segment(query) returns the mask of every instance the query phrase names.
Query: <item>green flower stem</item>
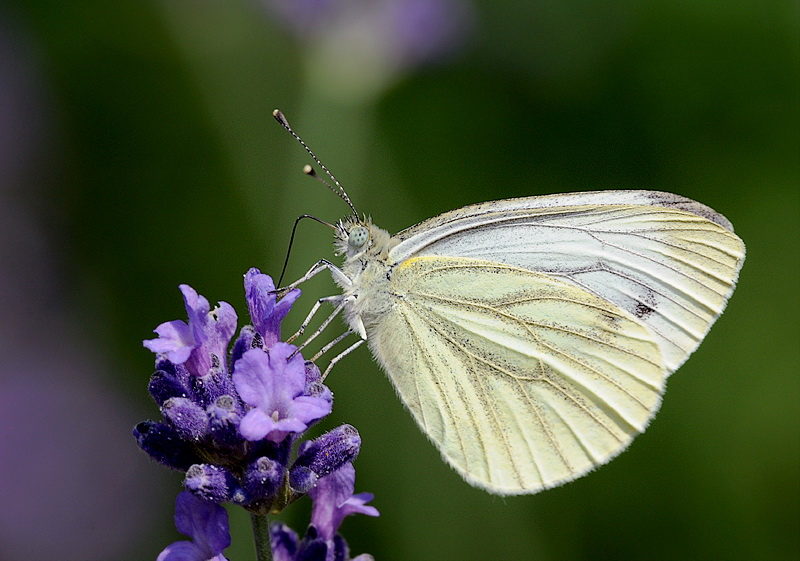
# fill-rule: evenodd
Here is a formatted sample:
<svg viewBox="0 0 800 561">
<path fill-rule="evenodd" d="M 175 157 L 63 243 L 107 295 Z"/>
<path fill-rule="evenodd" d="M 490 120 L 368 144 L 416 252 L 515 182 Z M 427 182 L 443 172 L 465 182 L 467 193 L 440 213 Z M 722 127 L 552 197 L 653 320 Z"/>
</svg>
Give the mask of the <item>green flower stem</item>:
<svg viewBox="0 0 800 561">
<path fill-rule="evenodd" d="M 273 557 L 272 552 L 268 516 L 265 514 L 262 515 L 250 513 L 255 543 L 257 561 L 272 561 Z"/>
</svg>

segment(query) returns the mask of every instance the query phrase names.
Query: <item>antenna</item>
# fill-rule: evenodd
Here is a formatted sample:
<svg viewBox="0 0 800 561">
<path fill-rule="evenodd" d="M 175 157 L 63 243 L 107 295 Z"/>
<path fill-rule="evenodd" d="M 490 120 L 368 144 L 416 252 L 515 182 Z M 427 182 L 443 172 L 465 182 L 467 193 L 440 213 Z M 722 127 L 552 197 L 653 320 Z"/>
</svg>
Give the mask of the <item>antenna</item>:
<svg viewBox="0 0 800 561">
<path fill-rule="evenodd" d="M 323 179 L 315 174 L 312 167 L 311 172 L 307 171 L 308 167 L 304 168 L 304 173 L 319 180 L 333 192 L 342 198 L 351 209 L 356 220 L 359 220 L 357 212 L 349 197 L 340 183 L 327 168 L 317 157 L 309 147 L 291 127 L 283 114 L 280 110 L 276 109 L 273 112 L 273 116 L 305 149 L 316 163 L 326 174 L 336 186 L 338 190 L 334 188 Z"/>
</svg>

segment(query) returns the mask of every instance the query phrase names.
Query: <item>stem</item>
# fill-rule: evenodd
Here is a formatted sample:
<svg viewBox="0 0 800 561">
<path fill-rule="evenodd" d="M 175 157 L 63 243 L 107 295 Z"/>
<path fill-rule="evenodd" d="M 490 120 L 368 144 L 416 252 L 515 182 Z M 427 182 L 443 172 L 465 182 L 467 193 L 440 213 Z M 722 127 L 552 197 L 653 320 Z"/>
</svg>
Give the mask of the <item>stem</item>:
<svg viewBox="0 0 800 561">
<path fill-rule="evenodd" d="M 250 513 L 255 542 L 256 556 L 258 561 L 273 561 L 268 516 L 265 514 L 262 515 Z"/>
</svg>

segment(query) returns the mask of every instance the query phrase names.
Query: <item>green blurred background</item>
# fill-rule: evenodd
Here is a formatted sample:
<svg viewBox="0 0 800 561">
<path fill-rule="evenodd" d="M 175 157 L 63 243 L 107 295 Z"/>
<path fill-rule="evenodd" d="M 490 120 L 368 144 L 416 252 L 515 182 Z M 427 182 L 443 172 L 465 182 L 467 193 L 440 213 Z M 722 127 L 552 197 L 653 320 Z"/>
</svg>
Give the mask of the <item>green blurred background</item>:
<svg viewBox="0 0 800 561">
<path fill-rule="evenodd" d="M 730 218 L 749 250 L 736 294 L 700 349 L 671 380 L 662 409 L 648 430 L 621 457 L 576 482 L 529 497 L 499 498 L 470 487 L 445 465 L 397 400 L 389 383 L 363 347 L 342 361 L 329 380 L 337 402 L 323 429 L 348 421 L 362 433 L 355 491 L 373 491 L 381 518 L 350 517 L 341 528 L 354 553 L 370 552 L 379 560 L 590 559 L 799 559 L 800 553 L 800 316 L 797 296 L 800 230 L 800 9 L 797 1 L 554 1 L 462 3 L 448 54 L 400 66 L 382 62 L 380 49 L 351 47 L 369 21 L 320 21 L 299 32 L 270 9 L 269 2 L 172 1 L 54 2 L 7 0 L 0 5 L 0 191 L 3 301 L 0 449 L 0 559 L 152 559 L 179 536 L 170 521 L 181 478 L 148 461 L 129 433 L 134 423 L 159 414 L 145 392 L 154 357 L 140 346 L 157 324 L 185 316 L 177 285 L 188 282 L 212 302 L 230 301 L 246 320 L 241 277 L 251 265 L 278 277 L 294 217 L 306 212 L 332 222 L 348 212 L 341 201 L 299 171 L 309 158 L 269 115 L 277 106 L 345 186 L 358 209 L 392 232 L 464 204 L 501 198 L 581 190 L 644 188 L 671 191 L 704 202 Z M 286 278 L 298 278 L 317 258 L 333 258 L 328 230 L 309 222 L 301 225 Z M 322 275 L 308 283 L 288 322 L 296 327 L 316 297 L 334 293 L 333 283 Z M 248 518 L 231 508 L 234 561 L 253 557 Z M 300 532 L 308 522 L 308 505 L 298 502 L 281 517 Z"/>
</svg>

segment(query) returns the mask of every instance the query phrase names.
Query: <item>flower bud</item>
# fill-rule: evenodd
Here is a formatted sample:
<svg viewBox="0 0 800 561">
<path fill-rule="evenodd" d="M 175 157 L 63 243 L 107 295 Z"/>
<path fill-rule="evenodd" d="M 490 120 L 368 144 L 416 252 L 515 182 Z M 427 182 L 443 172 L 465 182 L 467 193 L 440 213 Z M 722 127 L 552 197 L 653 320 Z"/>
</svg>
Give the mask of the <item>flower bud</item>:
<svg viewBox="0 0 800 561">
<path fill-rule="evenodd" d="M 168 425 L 148 420 L 137 425 L 133 430 L 133 434 L 141 448 L 155 460 L 168 467 L 182 471 L 186 471 L 191 465 L 200 461 L 199 457 L 191 444 L 183 440 L 174 428 Z"/>
<path fill-rule="evenodd" d="M 235 477 L 226 469 L 218 466 L 207 464 L 194 464 L 188 470 L 184 482 L 185 488 L 200 498 L 218 503 L 229 501 L 238 488 Z"/>
<path fill-rule="evenodd" d="M 209 419 L 204 409 L 199 406 L 187 398 L 170 398 L 161 406 L 162 414 L 165 420 L 173 426 L 178 434 L 186 440 L 199 441 L 209 432 Z"/>
<path fill-rule="evenodd" d="M 312 441 L 307 442 L 300 448 L 298 456 L 290 472 L 290 478 L 293 488 L 302 492 L 308 490 L 316 481 L 307 486 L 311 478 L 307 470 L 314 474 L 317 478 L 323 477 L 336 470 L 344 464 L 353 461 L 358 454 L 361 442 L 359 433 L 352 425 L 344 424 Z M 295 483 L 301 486 L 295 488 Z"/>
<path fill-rule="evenodd" d="M 166 400 L 173 397 L 188 397 L 186 388 L 176 375 L 174 369 L 168 370 L 158 370 L 151 376 L 148 387 L 148 391 L 154 400 L 159 406 L 163 405 Z"/>
<path fill-rule="evenodd" d="M 267 457 L 261 457 L 247 467 L 244 473 L 243 480 L 243 486 L 250 502 L 264 500 L 269 501 L 276 493 L 284 479 L 285 475 L 285 468 L 277 462 Z"/>
</svg>

